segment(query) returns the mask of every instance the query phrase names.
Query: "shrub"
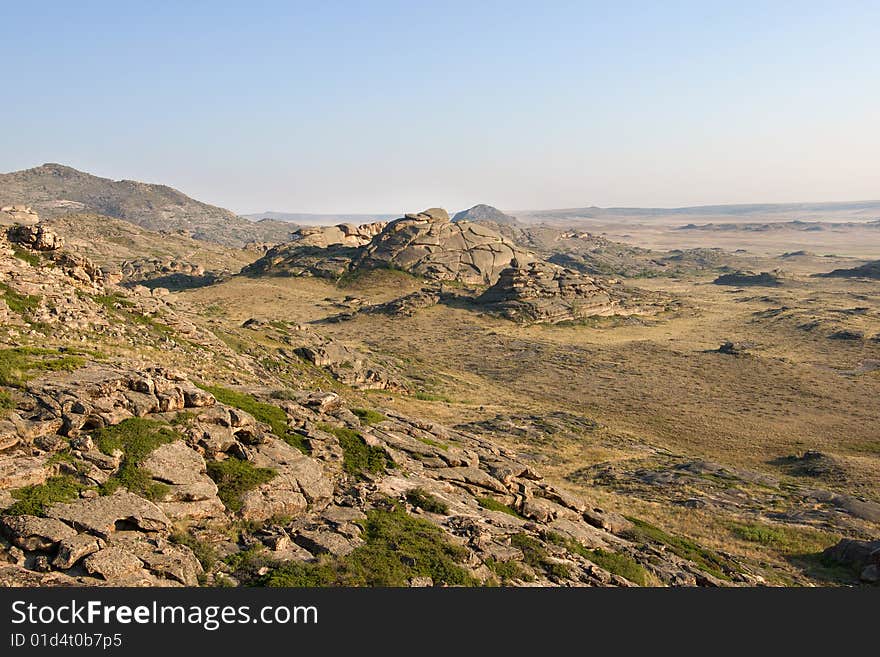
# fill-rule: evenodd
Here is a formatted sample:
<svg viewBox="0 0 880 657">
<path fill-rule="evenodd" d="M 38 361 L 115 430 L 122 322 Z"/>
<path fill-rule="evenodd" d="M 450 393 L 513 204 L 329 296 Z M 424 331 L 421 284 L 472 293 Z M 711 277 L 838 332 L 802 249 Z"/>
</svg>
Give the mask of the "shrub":
<svg viewBox="0 0 880 657">
<path fill-rule="evenodd" d="M 520 514 L 505 504 L 490 497 L 479 497 L 477 500 L 479 506 L 485 509 L 495 511 L 499 511 L 518 518 L 523 518 Z"/>
<path fill-rule="evenodd" d="M 406 492 L 406 500 L 413 506 L 428 512 L 444 515 L 448 514 L 449 509 L 446 503 L 420 488 L 416 488 Z"/>
<path fill-rule="evenodd" d="M 343 469 L 348 473 L 357 477 L 362 477 L 368 473 L 379 473 L 384 471 L 390 464 L 388 457 L 383 449 L 367 445 L 359 433 L 351 429 L 343 427 L 336 427 L 322 422 L 318 428 L 337 437 L 343 452 Z"/>
<path fill-rule="evenodd" d="M 49 478 L 45 483 L 23 487 L 11 493 L 16 502 L 3 512 L 9 515 L 25 515 L 44 516 L 49 506 L 56 503 L 73 501 L 78 498 L 80 491 L 86 488 L 69 475 L 62 475 Z"/>
<path fill-rule="evenodd" d="M 389 419 L 384 415 L 374 410 L 358 408 L 353 408 L 352 411 L 356 416 L 358 416 L 363 424 L 369 426 Z"/>
<path fill-rule="evenodd" d="M 223 461 L 212 461 L 207 464 L 207 473 L 214 480 L 218 487 L 218 496 L 227 508 L 231 511 L 239 511 L 242 506 L 242 498 L 243 494 L 271 480 L 277 474 L 275 470 L 257 467 L 248 461 L 230 457 Z"/>
<path fill-rule="evenodd" d="M 7 391 L 0 390 L 0 418 L 4 417 L 7 411 L 15 409 L 16 405 L 11 395 Z"/>
<path fill-rule="evenodd" d="M 289 429 L 287 416 L 284 410 L 274 405 L 262 402 L 250 395 L 219 386 L 211 386 L 203 385 L 202 388 L 213 395 L 220 402 L 238 408 L 250 414 L 257 420 L 269 425 L 273 433 L 293 447 L 308 455 L 310 451 L 304 437 Z"/>
<path fill-rule="evenodd" d="M 121 486 L 148 499 L 155 500 L 161 499 L 168 491 L 168 485 L 154 481 L 150 473 L 140 467 L 141 462 L 153 451 L 161 445 L 172 442 L 181 438 L 180 434 L 170 427 L 160 422 L 139 418 L 130 418 L 116 425 L 100 429 L 95 435 L 95 443 L 102 452 L 109 455 L 118 449 L 124 453 L 119 468 L 101 488 L 102 493 L 109 494 Z"/>
<path fill-rule="evenodd" d="M 198 560 L 205 571 L 209 571 L 217 562 L 218 556 L 214 547 L 200 540 L 187 531 L 178 530 L 172 533 L 169 538 L 174 543 L 185 546 L 191 549 L 194 555 Z"/>
</svg>

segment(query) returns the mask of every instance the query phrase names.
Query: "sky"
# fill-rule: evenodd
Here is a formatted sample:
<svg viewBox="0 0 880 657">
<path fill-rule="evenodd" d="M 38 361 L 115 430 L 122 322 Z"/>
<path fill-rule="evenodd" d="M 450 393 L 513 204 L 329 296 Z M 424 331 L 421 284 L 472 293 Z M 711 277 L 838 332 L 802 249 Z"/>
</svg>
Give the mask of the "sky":
<svg viewBox="0 0 880 657">
<path fill-rule="evenodd" d="M 454 210 L 485 202 L 507 210 L 599 206 L 672 207 L 703 204 L 878 199 L 880 190 L 880 2 L 626 2 L 456 2 L 294 2 L 118 2 L 0 2 L 0 86 L 0 171 L 12 171 L 57 161 L 104 177 L 166 183 L 196 198 L 240 212 L 395 213 L 439 205 Z"/>
</svg>

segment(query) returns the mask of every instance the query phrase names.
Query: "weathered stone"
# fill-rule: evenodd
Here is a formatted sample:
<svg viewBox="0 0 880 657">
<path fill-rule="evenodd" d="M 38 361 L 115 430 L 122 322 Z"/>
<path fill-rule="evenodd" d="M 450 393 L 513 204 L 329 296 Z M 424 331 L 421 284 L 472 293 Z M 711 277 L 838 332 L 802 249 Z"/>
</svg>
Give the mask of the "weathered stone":
<svg viewBox="0 0 880 657">
<path fill-rule="evenodd" d="M 69 526 L 57 520 L 26 515 L 4 516 L 0 519 L 0 529 L 11 542 L 22 549 L 30 551 L 39 550 L 48 550 L 65 538 L 76 536 L 77 532 Z"/>
<path fill-rule="evenodd" d="M 163 539 L 156 540 L 144 538 L 141 534 L 134 532 L 121 532 L 111 537 L 111 546 L 119 547 L 138 558 L 142 563 L 142 567 L 158 578 L 177 582 L 186 586 L 196 586 L 203 569 L 190 548 L 172 543 Z"/>
<path fill-rule="evenodd" d="M 502 483 L 482 470 L 472 467 L 456 467 L 454 468 L 446 468 L 438 470 L 436 476 L 441 479 L 464 483 L 498 492 L 504 494 L 509 492 Z"/>
<path fill-rule="evenodd" d="M 100 577 L 108 581 L 113 581 L 142 570 L 143 562 L 136 556 L 120 547 L 110 546 L 88 556 L 83 562 L 85 569 L 89 574 Z"/>
<path fill-rule="evenodd" d="M 609 315 L 615 313 L 617 305 L 609 293 L 594 278 L 544 262 L 522 263 L 516 259 L 511 262 L 509 267 L 500 272 L 497 282 L 478 297 L 477 302 L 486 306 L 490 310 L 510 319 L 526 322 L 539 322 L 554 323 L 579 319 L 594 315 Z"/>
<path fill-rule="evenodd" d="M 620 514 L 613 512 L 603 510 L 599 508 L 586 509 L 583 513 L 583 517 L 586 522 L 595 527 L 600 528 L 613 534 L 619 534 L 628 531 L 634 527 L 633 523 Z"/>
<path fill-rule="evenodd" d="M 48 477 L 52 475 L 54 469 L 48 462 L 48 456 L 30 457 L 18 455 L 0 456 L 0 489 L 14 489 L 44 483 Z"/>
<path fill-rule="evenodd" d="M 55 518 L 71 525 L 78 529 L 106 539 L 117 530 L 134 529 L 145 532 L 168 533 L 171 524 L 161 509 L 151 502 L 129 492 L 120 490 L 112 495 L 68 503 L 58 503 L 49 508 L 47 515 L 51 518 Z"/>
<path fill-rule="evenodd" d="M 79 561 L 85 557 L 98 551 L 106 546 L 105 542 L 101 539 L 87 534 L 79 534 L 68 538 L 61 540 L 58 546 L 58 550 L 52 564 L 56 569 L 65 570 L 71 568 Z"/>
<path fill-rule="evenodd" d="M 65 242 L 50 228 L 43 223 L 32 225 L 17 225 L 13 226 L 8 230 L 7 235 L 8 239 L 12 242 L 21 244 L 38 251 L 52 251 L 61 248 Z"/>
</svg>

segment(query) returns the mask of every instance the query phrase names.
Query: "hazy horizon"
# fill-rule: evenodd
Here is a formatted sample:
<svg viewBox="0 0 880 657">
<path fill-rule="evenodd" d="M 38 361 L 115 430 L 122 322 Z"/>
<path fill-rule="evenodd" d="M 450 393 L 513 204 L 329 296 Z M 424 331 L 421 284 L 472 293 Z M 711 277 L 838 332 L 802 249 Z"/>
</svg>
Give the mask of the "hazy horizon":
<svg viewBox="0 0 880 657">
<path fill-rule="evenodd" d="M 694 1 L 665 6 L 642 2 L 613 8 L 591 3 L 447 3 L 429 8 L 402 2 L 309 4 L 272 2 L 246 7 L 231 3 L 183 7 L 171 3 L 144 8 L 98 1 L 82 7 L 54 1 L 36 8 L 22 5 L 5 9 L 7 25 L 39 25 L 39 30 L 11 29 L 0 45 L 7 88 L 16 91 L 0 109 L 4 130 L 0 169 L 11 172 L 54 161 L 103 177 L 168 184 L 195 198 L 239 213 L 386 214 L 438 205 L 457 211 L 482 202 L 510 211 L 590 207 L 671 208 L 734 204 L 847 202 L 880 197 L 876 173 L 880 139 L 874 108 L 879 99 L 880 47 L 874 35 L 880 12 L 876 3 L 751 3 L 715 8 Z"/>
</svg>

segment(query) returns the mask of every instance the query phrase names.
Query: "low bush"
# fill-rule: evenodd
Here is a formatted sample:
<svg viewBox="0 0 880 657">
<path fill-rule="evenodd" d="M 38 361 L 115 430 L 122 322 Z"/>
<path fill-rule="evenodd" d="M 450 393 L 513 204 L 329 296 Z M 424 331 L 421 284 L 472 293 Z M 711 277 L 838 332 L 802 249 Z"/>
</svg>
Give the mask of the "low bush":
<svg viewBox="0 0 880 657">
<path fill-rule="evenodd" d="M 104 453 L 110 455 L 119 449 L 123 455 L 119 468 L 101 488 L 102 494 L 110 494 L 120 487 L 152 500 L 160 500 L 169 490 L 167 485 L 153 480 L 152 475 L 141 467 L 142 461 L 159 446 L 183 438 L 178 432 L 161 422 L 140 418 L 129 418 L 118 424 L 98 430 L 95 435 L 95 444 Z"/>
<path fill-rule="evenodd" d="M 207 464 L 207 473 L 214 480 L 218 487 L 218 496 L 227 508 L 231 511 L 239 511 L 242 507 L 242 496 L 247 492 L 269 481 L 277 475 L 276 471 L 268 468 L 262 468 L 255 466 L 248 461 L 230 457 L 223 461 L 212 461 Z"/>
<path fill-rule="evenodd" d="M 45 483 L 28 486 L 12 491 L 11 495 L 16 501 L 2 513 L 10 515 L 25 515 L 44 516 L 48 508 L 53 504 L 61 502 L 70 502 L 78 498 L 80 493 L 85 487 L 68 474 L 49 478 Z"/>
<path fill-rule="evenodd" d="M 406 500 L 413 506 L 428 512 L 444 515 L 448 514 L 449 509 L 447 504 L 429 493 L 423 489 L 419 488 L 415 488 L 406 493 Z"/>
<path fill-rule="evenodd" d="M 380 473 L 390 466 L 390 462 L 384 450 L 378 447 L 368 446 L 358 432 L 351 429 L 322 423 L 318 425 L 319 429 L 336 436 L 343 451 L 343 469 L 348 473 L 359 478 L 369 473 Z"/>
</svg>

